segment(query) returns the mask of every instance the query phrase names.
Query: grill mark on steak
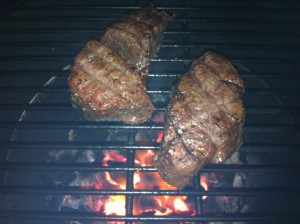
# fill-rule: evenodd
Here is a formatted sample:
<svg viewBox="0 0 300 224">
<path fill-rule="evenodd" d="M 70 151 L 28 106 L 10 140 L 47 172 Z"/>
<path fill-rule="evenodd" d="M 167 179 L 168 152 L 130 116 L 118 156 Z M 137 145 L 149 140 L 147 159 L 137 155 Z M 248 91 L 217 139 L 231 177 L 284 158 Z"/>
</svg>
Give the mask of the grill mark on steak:
<svg viewBox="0 0 300 224">
<path fill-rule="evenodd" d="M 108 64 L 110 64 L 112 68 L 121 72 L 122 72 L 122 76 L 118 76 L 118 78 L 122 78 L 124 75 L 130 77 L 128 78 L 132 78 L 130 83 L 141 83 L 140 78 L 139 76 L 135 74 L 133 69 L 127 66 L 129 65 L 123 61 L 121 58 L 117 57 L 116 53 L 113 52 L 100 42 L 96 41 L 91 41 L 86 44 L 86 48 L 89 50 L 98 54 L 98 56 L 101 55 L 99 58 Z"/>
<path fill-rule="evenodd" d="M 163 179 L 172 185 L 182 188 L 188 185 L 193 177 L 207 162 L 215 163 L 219 163 L 223 161 L 239 148 L 242 143 L 242 129 L 244 121 L 244 111 L 242 97 L 243 87 L 244 83 L 239 77 L 236 71 L 227 59 L 212 52 L 208 52 L 194 62 L 188 72 L 181 77 L 167 110 L 166 126 L 165 135 L 163 140 L 161 149 L 153 159 L 153 165 L 157 168 Z M 172 164 L 165 162 L 165 157 L 171 158 Z M 197 156 L 197 160 L 192 156 Z"/>
<path fill-rule="evenodd" d="M 100 80 L 99 78 L 95 77 L 95 79 L 97 79 L 99 85 L 103 86 L 103 88 L 102 89 L 106 91 L 104 92 L 101 91 L 101 98 L 98 98 L 98 101 L 99 103 L 104 101 L 105 99 L 106 101 L 110 99 L 110 97 L 117 95 L 120 99 L 122 103 L 123 104 L 130 103 L 130 99 L 128 99 L 124 96 L 123 95 L 121 91 L 117 91 L 116 89 L 110 88 L 113 86 L 111 86 L 106 82 Z M 90 73 L 88 73 L 84 70 L 81 67 L 80 69 L 78 69 L 84 72 L 85 72 L 90 75 L 92 74 Z M 90 80 L 90 84 L 93 81 L 95 80 Z"/>
<path fill-rule="evenodd" d="M 162 39 L 162 35 L 161 34 L 165 28 L 166 24 L 165 20 L 169 20 L 173 17 L 169 15 L 168 15 L 163 11 L 158 11 L 153 9 L 154 7 L 149 6 L 151 7 L 147 7 L 147 10 L 139 11 L 137 13 L 131 14 L 128 16 L 138 22 L 149 25 L 150 26 L 152 31 L 151 34 L 151 40 L 150 57 L 154 57 L 156 54 L 158 50 L 160 43 Z M 150 14 L 152 16 L 147 16 L 147 14 L 149 15 Z"/>
<path fill-rule="evenodd" d="M 78 69 L 83 71 L 88 74 L 104 86 L 109 92 L 114 93 L 114 94 L 119 96 L 121 99 L 125 100 L 124 103 L 129 102 L 129 100 L 123 96 L 125 89 L 121 92 L 121 90 L 112 80 L 110 75 L 114 72 L 114 69 L 107 63 L 95 54 L 92 54 L 93 57 L 87 57 L 87 55 L 91 55 L 88 53 L 93 51 L 87 50 L 79 54 L 78 60 L 76 60 L 76 64 L 75 69 Z M 105 94 L 103 94 L 103 98 L 101 98 L 101 100 L 106 99 L 104 98 L 108 96 Z M 97 74 L 93 72 L 93 71 L 97 70 L 98 72 Z M 99 68 L 101 65 L 101 69 Z M 82 60 L 80 59 L 83 58 Z"/>
<path fill-rule="evenodd" d="M 132 24 L 131 26 L 126 23 L 118 23 L 109 28 L 109 29 L 105 35 L 110 35 L 108 37 L 104 36 L 103 42 L 114 49 L 120 49 L 116 51 L 124 58 L 125 58 L 128 63 L 136 69 L 138 70 L 146 66 L 149 56 L 148 51 L 149 53 L 150 40 L 149 36 L 147 36 L 141 32 L 138 32 L 136 25 Z M 110 43 L 112 41 L 110 38 L 113 38 L 114 42 L 114 47 L 112 44 L 108 44 L 107 37 Z M 121 49 L 124 45 L 129 47 L 129 49 Z"/>
<path fill-rule="evenodd" d="M 130 64 L 143 78 L 147 77 L 150 64 L 150 57 L 149 53 L 150 47 L 150 38 L 143 34 L 137 29 L 136 25 L 132 24 L 130 25 L 126 23 L 117 23 L 108 28 L 102 40 L 104 43 L 115 51 L 119 53 L 120 56 L 126 60 L 128 64 Z"/>
<path fill-rule="evenodd" d="M 74 105 L 83 112 L 87 119 L 98 121 L 105 117 L 116 118 L 125 123 L 134 124 L 144 122 L 151 118 L 154 107 L 146 90 L 146 78 L 149 72 L 150 60 L 152 53 L 157 51 L 162 37 L 162 34 L 168 22 L 172 17 L 163 11 L 157 10 L 153 5 L 149 5 L 134 12 L 124 17 L 107 28 L 102 40 L 103 44 L 98 41 L 91 41 L 86 44 L 84 49 L 78 54 L 72 67 L 71 73 L 69 77 L 69 83 L 71 91 L 71 99 Z"/>
<path fill-rule="evenodd" d="M 234 91 L 239 91 L 241 94 L 243 91 L 243 89 L 238 84 L 233 82 L 229 80 L 221 80 L 222 83 L 226 85 L 231 89 Z"/>
<path fill-rule="evenodd" d="M 71 90 L 71 99 L 74 105 L 83 111 L 86 118 L 90 120 L 98 120 L 104 117 L 115 117 L 126 123 L 137 123 L 145 121 L 149 119 L 154 108 L 146 91 L 145 86 L 143 86 L 140 76 L 133 71 L 126 63 L 123 59 L 113 52 L 102 43 L 94 40 L 87 43 L 84 49 L 79 53 L 75 59 L 69 79 Z"/>
<path fill-rule="evenodd" d="M 200 161 L 199 159 L 194 153 L 191 148 L 188 147 L 186 143 L 184 138 L 180 138 L 182 139 L 182 144 L 183 142 L 182 146 L 183 144 L 184 149 L 187 153 L 187 154 L 191 156 L 191 157 L 194 161 L 198 162 Z"/>
<path fill-rule="evenodd" d="M 215 74 L 220 77 L 220 80 L 224 80 L 237 84 L 243 91 L 244 87 L 244 81 L 234 74 L 237 74 L 236 70 L 233 66 L 231 62 L 228 60 L 224 60 L 224 57 L 220 55 L 216 54 L 212 54 L 208 52 L 209 53 L 204 54 L 199 60 L 201 61 L 209 67 L 214 73 Z"/>
<path fill-rule="evenodd" d="M 218 113 L 222 113 L 225 116 L 232 113 L 228 110 L 228 108 L 223 106 L 229 102 L 226 102 L 221 104 L 215 100 L 216 99 L 206 92 L 210 91 L 206 89 L 205 93 L 205 101 L 210 101 L 210 103 L 203 104 L 203 101 L 200 99 L 204 96 L 202 92 L 196 92 L 197 96 L 193 97 L 192 98 L 197 102 L 194 104 L 190 105 L 187 103 L 188 110 L 191 114 L 190 113 L 191 118 L 198 127 L 202 130 L 210 135 L 211 131 L 211 127 L 220 125 L 221 119 L 215 118 L 211 116 L 216 112 L 214 111 L 221 111 Z M 196 110 L 195 107 L 196 104 L 202 105 L 201 106 L 203 110 L 205 112 L 201 114 L 206 114 L 208 115 L 208 119 L 202 119 L 196 118 L 199 111 Z M 196 85 L 201 83 L 198 78 L 191 73 L 190 77 L 188 78 L 193 77 L 193 83 L 190 83 L 190 85 Z M 214 71 L 215 76 L 214 79 L 217 80 L 218 78 L 217 73 L 216 75 Z M 214 140 L 209 137 L 209 140 L 217 144 Z M 233 128 L 229 126 L 229 127 L 225 128 L 229 130 Z M 207 107 L 213 105 L 217 105 L 212 107 L 208 108 Z M 205 84 L 203 84 L 204 86 L 209 85 L 209 83 Z M 220 130 L 225 130 L 224 128 L 220 128 Z M 231 101 L 235 101 L 235 97 L 234 99 Z M 205 65 L 202 66 L 206 67 Z"/>
<path fill-rule="evenodd" d="M 210 139 L 216 144 L 218 148 L 222 148 L 226 147 L 226 143 L 222 142 L 222 138 L 226 135 L 228 139 L 235 132 L 230 130 L 236 130 L 239 123 L 238 120 L 231 122 L 231 119 L 237 117 L 234 111 L 230 111 L 226 105 L 236 101 L 240 98 L 243 91 L 238 83 L 244 83 L 241 81 L 235 83 L 228 80 L 222 80 L 221 77 L 232 77 L 232 75 L 224 75 L 224 73 L 220 74 L 218 72 L 224 71 L 220 67 L 217 69 L 211 67 L 217 63 L 207 63 L 206 56 L 204 56 L 205 60 L 199 60 L 200 62 L 197 66 L 203 66 L 211 71 L 214 76 L 209 76 L 214 78 L 215 83 L 219 82 L 220 83 L 216 86 L 220 88 L 211 88 L 216 89 L 215 93 L 210 96 L 214 96 L 221 91 L 222 97 L 219 97 L 226 100 L 218 101 L 218 97 L 207 97 L 207 99 L 211 101 L 211 105 L 217 105 L 214 110 L 210 111 L 209 116 L 209 127 L 218 127 L 220 132 L 215 132 L 214 138 Z M 219 116 L 220 112 L 223 114 L 222 118 L 213 116 L 217 111 Z M 218 163 L 224 160 L 219 158 L 215 159 L 213 163 Z M 208 93 L 213 91 L 210 89 L 206 89 L 207 94 Z M 232 147 L 240 147 L 233 143 L 232 142 Z M 210 86 L 208 79 L 206 78 L 207 82 L 206 86 Z M 224 84 L 225 82 L 226 88 L 223 88 L 222 84 Z M 229 96 L 225 97 L 222 95 L 226 94 Z M 229 69 L 232 69 L 232 66 L 229 66 Z M 215 56 L 215 57 L 219 59 L 219 56 Z M 228 62 L 224 64 L 228 66 Z M 241 119 L 243 117 L 240 113 Z M 231 85 L 227 85 L 228 82 Z M 227 124 L 227 127 L 223 126 Z M 220 133 L 219 135 L 215 135 L 218 133 Z M 237 78 L 233 80 L 238 80 Z M 230 88 L 235 87 L 237 88 Z M 226 122 L 223 121 L 226 120 Z"/>
<path fill-rule="evenodd" d="M 212 69 L 207 64 L 203 64 L 203 63 L 204 62 L 198 64 L 198 66 L 200 66 L 200 65 L 207 68 L 208 69 L 215 75 L 214 77 L 215 81 L 220 83 L 226 85 L 226 91 L 231 91 L 233 97 L 229 97 L 225 98 L 225 101 L 217 101 L 215 97 L 211 97 L 211 95 L 207 93 L 212 91 L 208 90 L 207 88 L 205 92 L 206 94 L 206 99 L 211 101 L 212 105 L 218 104 L 216 105 L 222 106 L 223 110 L 224 109 L 226 108 L 226 112 L 232 115 L 234 115 L 234 112 L 231 111 L 225 106 L 231 103 L 236 101 L 239 97 L 238 97 L 243 91 L 241 87 L 235 83 L 232 82 L 227 80 L 221 80 L 216 72 L 216 70 Z M 193 77 L 193 81 L 197 82 L 198 79 L 198 83 L 201 83 L 197 77 L 197 76 L 190 75 Z M 215 87 L 216 91 L 218 91 L 219 88 Z M 217 86 L 222 88 L 222 86 L 219 85 Z M 199 69 L 199 67 L 197 67 L 195 70 Z M 205 85 L 209 85 L 211 84 L 207 84 Z M 238 92 L 239 94 L 236 93 Z"/>
<path fill-rule="evenodd" d="M 83 70 L 88 73 L 95 77 L 99 82 L 106 86 L 121 97 L 128 101 L 132 101 L 131 94 L 138 94 L 140 91 L 136 88 L 137 84 L 142 89 L 145 87 L 141 85 L 139 77 L 134 75 L 133 73 L 128 74 L 128 73 L 124 67 L 121 62 L 115 59 L 114 55 L 103 51 L 104 45 L 98 44 L 101 42 L 91 42 L 95 45 L 98 45 L 98 48 L 95 48 L 88 47 L 92 45 L 89 41 L 86 50 L 79 54 L 79 60 L 76 61 L 76 66 L 80 65 Z M 88 57 L 83 56 L 84 60 L 80 59 L 82 58 L 80 54 L 89 55 L 89 54 L 93 55 L 89 61 Z M 98 73 L 92 73 L 96 70 L 98 70 Z M 122 76 L 119 75 L 118 72 L 122 72 Z M 132 82 L 126 82 L 130 78 Z M 128 77 L 122 77 L 126 75 Z M 101 69 L 98 68 L 101 66 Z"/>
<path fill-rule="evenodd" d="M 173 18 L 163 11 L 157 10 L 153 5 L 149 5 L 142 9 L 135 11 L 124 17 L 107 28 L 102 40 L 106 45 L 115 51 L 126 61 L 135 68 L 137 72 L 141 75 L 144 81 L 148 75 L 149 72 L 150 58 L 156 54 L 162 38 L 163 32 L 166 26 L 167 22 Z"/>
<path fill-rule="evenodd" d="M 93 108 L 102 107 L 102 105 L 105 105 L 104 101 L 109 101 L 110 99 L 116 95 L 118 95 L 121 105 L 125 105 L 130 102 L 125 98 L 118 92 L 109 87 L 103 82 L 99 81 L 95 82 L 95 80 L 91 79 L 87 84 L 80 89 L 80 92 L 83 93 L 82 95 L 86 97 L 87 102 L 90 102 L 89 106 Z M 76 72 L 82 76 L 82 74 L 87 74 L 85 75 L 90 76 L 90 74 L 81 69 L 76 69 Z M 112 108 L 116 108 L 113 104 L 113 103 L 109 104 L 105 104 L 109 107 L 111 107 L 110 112 L 114 112 L 116 111 Z M 97 101 L 92 99 L 96 97 Z M 125 106 L 121 106 L 122 109 Z M 106 108 L 102 108 L 103 111 Z M 102 113 L 105 114 L 107 113 Z"/>
<path fill-rule="evenodd" d="M 199 112 L 197 109 L 197 105 L 201 106 L 202 110 L 206 112 L 201 114 L 208 114 L 211 109 L 211 108 L 207 109 L 206 107 L 214 104 L 204 105 L 203 105 L 202 101 L 202 97 L 198 91 L 198 86 L 196 85 L 203 85 L 203 83 L 199 81 L 196 76 L 187 74 L 186 74 L 182 77 L 182 81 L 184 79 L 188 85 L 189 89 L 193 92 L 190 92 L 189 96 L 185 97 L 184 96 L 185 102 L 183 102 L 183 107 L 187 109 L 184 109 L 189 112 L 190 119 L 192 123 L 192 124 L 196 125 L 199 129 L 206 133 L 210 133 L 210 125 L 205 126 L 205 122 L 203 125 L 203 117 L 202 119 L 198 117 L 197 116 Z M 206 95 L 206 100 L 212 100 L 210 99 L 210 95 Z M 188 99 L 192 99 L 195 103 L 191 104 L 193 103 Z M 177 94 L 179 94 L 184 95 L 178 91 L 177 90 Z M 208 134 L 209 141 L 210 140 L 211 140 L 209 136 Z"/>
</svg>

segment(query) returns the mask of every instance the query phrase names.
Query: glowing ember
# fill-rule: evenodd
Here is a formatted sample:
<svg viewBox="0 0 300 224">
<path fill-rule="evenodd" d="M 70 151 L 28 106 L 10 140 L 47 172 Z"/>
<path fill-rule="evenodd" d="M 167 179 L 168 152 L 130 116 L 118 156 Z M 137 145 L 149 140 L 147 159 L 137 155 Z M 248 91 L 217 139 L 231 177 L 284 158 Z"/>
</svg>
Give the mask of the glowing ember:
<svg viewBox="0 0 300 224">
<path fill-rule="evenodd" d="M 192 203 L 187 202 L 187 197 L 183 196 L 148 196 L 150 197 L 136 196 L 134 202 L 134 209 L 133 214 L 138 215 L 148 213 L 152 214 L 156 216 L 164 216 L 169 215 L 175 213 L 181 213 L 183 212 L 192 214 L 194 210 L 191 205 Z M 134 182 L 134 189 L 139 190 L 156 190 L 154 189 L 163 190 L 177 190 L 177 188 L 166 183 L 160 176 L 157 172 L 135 172 L 133 180 Z M 152 159 L 156 152 L 152 150 L 137 150 L 135 154 L 135 166 L 152 166 Z M 158 139 L 163 138 L 163 132 L 160 132 Z"/>
<path fill-rule="evenodd" d="M 184 201 L 180 198 L 176 198 L 174 201 L 174 206 L 176 211 L 181 211 L 179 212 L 185 211 L 189 211 L 189 208 Z"/>
<path fill-rule="evenodd" d="M 110 197 L 107 201 L 104 206 L 104 214 L 109 215 L 115 215 L 124 216 L 126 212 L 125 211 L 125 196 L 110 196 Z"/>
<path fill-rule="evenodd" d="M 102 161 L 102 165 L 105 166 L 109 166 L 108 162 L 111 161 L 115 162 L 126 163 L 127 161 L 127 159 L 121 155 L 116 152 L 117 151 L 112 151 L 104 150 L 103 153 L 104 157 Z"/>
<path fill-rule="evenodd" d="M 125 190 L 126 188 L 126 183 L 124 184 L 118 183 L 113 179 L 111 177 L 109 172 L 105 172 L 105 177 L 108 182 L 113 185 L 117 186 L 118 190 L 119 189 Z"/>
<path fill-rule="evenodd" d="M 185 196 L 150 196 L 148 197 L 142 196 L 135 198 L 133 206 L 133 214 L 136 215 L 140 215 L 148 213 L 152 214 L 156 216 L 164 216 L 174 214 L 174 213 L 179 214 L 183 213 L 188 214 L 190 215 L 194 213 L 194 208 L 190 205 L 192 204 L 187 202 L 187 197 Z M 144 209 L 140 208 L 144 207 Z"/>
<path fill-rule="evenodd" d="M 152 166 L 152 157 L 155 155 L 155 151 L 151 150 L 137 150 L 135 154 L 135 165 L 137 166 L 141 166 L 145 167 L 148 166 Z"/>
<path fill-rule="evenodd" d="M 187 196 L 169 196 L 137 196 L 134 198 L 133 211 L 133 215 L 151 214 L 155 216 L 163 216 L 170 215 L 175 213 L 178 214 L 183 213 L 191 215 L 195 214 L 195 210 L 193 207 L 193 203 L 189 202 Z M 177 188 L 166 183 L 160 176 L 157 172 L 135 172 L 133 177 L 134 187 L 135 190 L 177 190 Z M 135 165 L 143 167 L 152 167 L 152 159 L 156 152 L 153 150 L 137 150 L 135 153 Z M 164 132 L 162 131 L 158 133 L 156 138 L 156 142 L 159 143 L 161 142 L 164 136 Z"/>
<path fill-rule="evenodd" d="M 200 184 L 206 192 L 208 189 L 208 180 L 207 175 L 201 175 L 200 180 Z M 208 196 L 202 196 L 202 198 L 204 201 L 207 197 Z"/>
<path fill-rule="evenodd" d="M 133 215 L 146 215 L 163 216 L 175 214 L 180 214 L 191 215 L 195 214 L 194 202 L 186 196 L 151 196 L 135 195 L 133 201 Z M 125 195 L 87 195 L 85 198 L 85 206 L 94 212 L 99 212 L 105 215 L 111 215 L 124 216 L 126 215 L 125 204 L 126 204 Z M 85 183 L 84 181 L 79 185 L 83 188 L 100 190 L 107 189 L 126 190 L 126 177 L 125 172 L 110 172 L 106 171 L 101 173 L 96 173 L 91 180 L 91 182 Z M 163 180 L 157 172 L 134 172 L 133 176 L 134 190 L 177 190 L 177 188 L 169 185 Z M 152 167 L 152 159 L 155 154 L 155 150 L 136 150 L 135 153 L 135 161 L 134 159 L 135 166 L 142 167 Z M 102 166 L 108 166 L 114 162 L 117 163 L 126 163 L 127 159 L 116 150 L 103 150 L 103 159 L 101 162 Z M 163 137 L 163 132 L 160 132 L 157 139 L 158 143 Z"/>
<path fill-rule="evenodd" d="M 141 181 L 140 174 L 138 173 L 134 173 L 134 179 L 133 177 L 134 185 L 135 186 Z"/>
<path fill-rule="evenodd" d="M 135 172 L 134 177 L 134 189 L 145 190 L 152 190 L 156 189 L 163 190 L 177 190 L 177 188 L 166 183 L 160 176 L 157 172 Z"/>
<path fill-rule="evenodd" d="M 161 142 L 163 139 L 164 135 L 164 131 L 161 131 L 158 135 L 156 139 L 157 144 L 158 143 L 162 143 Z"/>
<path fill-rule="evenodd" d="M 157 216 L 164 216 L 168 215 L 172 213 L 172 210 L 168 208 L 167 208 L 165 212 L 163 212 L 156 210 L 155 211 L 154 215 Z"/>
</svg>

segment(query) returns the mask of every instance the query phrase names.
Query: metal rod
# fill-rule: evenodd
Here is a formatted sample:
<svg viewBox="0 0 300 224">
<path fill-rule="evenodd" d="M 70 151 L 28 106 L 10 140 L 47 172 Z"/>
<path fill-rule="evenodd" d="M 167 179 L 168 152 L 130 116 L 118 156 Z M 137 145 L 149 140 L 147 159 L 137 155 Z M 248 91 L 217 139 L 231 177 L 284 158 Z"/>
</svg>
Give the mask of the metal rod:
<svg viewBox="0 0 300 224">
<path fill-rule="evenodd" d="M 58 150 L 56 149 L 72 150 L 76 149 L 77 150 L 100 150 L 113 149 L 117 150 L 122 149 L 147 150 L 159 150 L 159 144 L 153 143 L 145 144 L 147 143 L 132 145 L 127 142 L 101 142 L 103 141 L 96 142 L 92 141 L 78 142 L 62 141 L 58 142 L 48 141 L 39 142 L 35 141 L 0 141 L 0 148 L 8 148 L 16 150 Z M 300 144 L 292 143 L 280 143 L 276 144 L 268 143 L 260 143 L 254 144 L 248 143 L 244 143 L 240 149 L 241 152 L 262 153 L 300 153 Z"/>
<path fill-rule="evenodd" d="M 94 213 L 80 212 L 63 212 L 41 211 L 27 211 L 12 210 L 8 211 L 0 211 L 0 218 L 11 218 L 17 220 L 21 219 L 22 220 L 60 220 L 95 221 L 143 221 L 147 222 L 152 221 L 156 221 L 156 223 L 160 221 L 182 221 L 193 222 L 197 221 L 208 222 L 223 222 L 246 221 L 262 221 L 260 222 L 272 221 L 275 223 L 282 222 L 280 223 L 285 223 L 288 221 L 293 222 L 297 222 L 300 218 L 300 214 L 295 212 L 290 212 L 282 213 L 283 212 L 272 213 L 212 213 L 199 216 L 188 217 L 178 216 L 135 216 L 131 217 L 115 216 L 100 216 Z"/>
<path fill-rule="evenodd" d="M 123 124 L 119 122 L 104 122 L 100 123 L 92 122 L 84 122 L 86 121 L 81 122 L 61 121 L 58 122 L 54 121 L 24 121 L 20 122 L 14 121 L 0 121 L 0 128 L 17 129 L 72 129 L 76 128 L 85 129 L 93 129 L 91 128 L 100 129 L 134 129 L 139 130 L 137 129 L 158 130 L 164 130 L 164 125 L 159 125 L 152 123 L 146 123 L 139 125 L 129 125 Z M 294 132 L 300 130 L 300 124 L 253 124 L 255 123 L 247 124 L 247 122 L 244 126 L 244 133 L 251 132 Z"/>
<path fill-rule="evenodd" d="M 130 196 L 133 200 L 133 196 L 137 195 L 148 196 L 178 196 L 182 195 L 189 196 L 230 196 L 279 196 L 300 197 L 300 187 L 295 187 L 293 188 L 289 187 L 275 188 L 277 187 L 245 188 L 214 188 L 207 191 L 201 190 L 169 190 L 138 190 L 134 189 L 130 190 L 106 190 L 88 189 L 84 189 L 76 187 L 59 187 L 59 188 L 55 186 L 51 187 L 47 186 L 25 186 L 8 185 L 4 186 L 0 186 L 0 192 L 8 194 L 34 194 L 69 195 L 123 195 Z"/>
<path fill-rule="evenodd" d="M 0 165 L 0 170 L 11 170 L 32 171 L 36 170 L 37 171 L 43 170 L 50 171 L 55 171 L 59 170 L 64 171 L 98 171 L 96 172 L 105 171 L 142 171 L 146 171 L 150 172 L 157 171 L 155 167 L 139 167 L 137 166 L 133 167 L 128 167 L 124 163 L 124 166 L 118 163 L 118 167 L 99 167 L 99 164 L 81 163 L 42 163 L 44 162 L 36 163 L 29 163 L 7 162 L 2 162 Z M 217 164 L 215 165 L 207 165 L 202 168 L 200 172 L 241 172 L 245 171 L 250 172 L 291 172 L 291 173 L 300 171 L 300 165 L 243 165 L 235 164 L 231 165 L 227 164 Z"/>
</svg>

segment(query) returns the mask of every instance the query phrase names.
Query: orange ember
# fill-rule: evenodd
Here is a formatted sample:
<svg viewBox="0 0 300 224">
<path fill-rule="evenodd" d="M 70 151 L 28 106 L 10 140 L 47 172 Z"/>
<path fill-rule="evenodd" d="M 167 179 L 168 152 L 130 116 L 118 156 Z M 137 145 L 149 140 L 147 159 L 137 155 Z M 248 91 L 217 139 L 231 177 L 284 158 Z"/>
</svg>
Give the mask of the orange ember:
<svg viewBox="0 0 300 224">
<path fill-rule="evenodd" d="M 141 190 L 152 190 L 156 189 L 163 190 L 177 190 L 177 188 L 166 183 L 160 176 L 157 172 L 135 172 L 134 175 L 134 189 Z"/>
<path fill-rule="evenodd" d="M 138 166 L 146 167 L 147 166 L 152 166 L 152 158 L 155 154 L 155 151 L 151 150 L 137 150 L 135 154 L 135 165 Z"/>
<path fill-rule="evenodd" d="M 136 215 L 151 214 L 157 216 L 164 216 L 174 214 L 179 214 L 183 213 L 191 215 L 193 213 L 194 209 L 195 208 L 192 208 L 191 204 L 187 202 L 187 197 L 185 196 L 151 196 L 147 197 L 145 196 L 141 196 L 135 198 L 133 206 L 133 214 Z"/>
<path fill-rule="evenodd" d="M 135 195 L 133 203 L 133 214 L 136 215 L 146 215 L 145 214 L 157 216 L 163 216 L 177 214 L 194 215 L 195 211 L 193 203 L 189 201 L 188 196 L 151 196 Z M 89 207 L 92 206 L 91 210 L 97 212 L 103 212 L 104 215 L 113 215 L 122 216 L 126 215 L 125 204 L 126 204 L 125 195 L 114 195 L 108 196 L 100 195 L 97 199 L 93 199 L 93 203 L 89 203 Z M 163 180 L 157 172 L 139 172 L 135 172 L 133 177 L 134 187 L 135 190 L 177 190 L 177 188 L 169 185 Z M 109 189 L 126 190 L 126 176 L 124 172 L 118 176 L 118 172 L 110 172 L 106 171 L 98 175 L 95 181 L 93 188 L 98 190 Z M 155 154 L 155 150 L 137 150 L 135 153 L 135 166 L 144 167 L 152 167 L 152 159 Z M 115 162 L 126 163 L 127 159 L 116 150 L 103 150 L 103 157 L 102 166 L 109 166 L 110 162 Z M 163 132 L 160 132 L 157 139 L 158 143 L 163 137 Z"/>
<path fill-rule="evenodd" d="M 186 204 L 182 199 L 182 198 L 179 197 L 175 199 L 174 202 L 174 206 L 175 210 L 181 212 L 185 211 L 189 211 L 189 208 Z"/>
<path fill-rule="evenodd" d="M 163 212 L 159 211 L 160 210 L 155 210 L 155 211 L 154 215 L 157 216 L 166 216 L 172 214 L 172 210 L 168 208 Z"/>
<path fill-rule="evenodd" d="M 156 216 L 163 216 L 170 215 L 175 213 L 178 214 L 183 213 L 189 214 L 193 214 L 194 210 L 191 205 L 187 200 L 187 196 L 136 196 L 134 199 L 133 214 L 135 215 L 150 214 Z M 160 176 L 157 172 L 135 172 L 133 180 L 135 190 L 177 190 L 177 188 L 166 183 Z M 148 166 L 148 167 L 152 166 L 152 158 L 155 154 L 155 151 L 151 150 L 137 150 L 135 154 L 135 166 Z"/>
<path fill-rule="evenodd" d="M 115 215 L 124 216 L 125 214 L 125 196 L 119 195 L 115 196 L 110 196 L 110 197 L 107 201 L 104 206 L 104 214 L 109 215 Z"/>
<path fill-rule="evenodd" d="M 164 135 L 164 131 L 161 131 L 158 135 L 156 139 L 157 144 L 158 143 L 162 143 L 161 142 L 163 139 Z"/>
<path fill-rule="evenodd" d="M 208 180 L 207 175 L 201 175 L 200 180 L 200 184 L 206 192 L 208 189 Z M 208 196 L 202 196 L 202 198 L 204 201 L 207 197 Z"/>
<path fill-rule="evenodd" d="M 105 150 L 103 152 L 104 157 L 102 161 L 102 165 L 105 166 L 109 166 L 108 162 L 111 161 L 115 162 L 126 163 L 127 161 L 127 159 L 115 151 L 111 151 Z"/>
<path fill-rule="evenodd" d="M 176 190 L 177 188 L 170 185 L 165 182 L 160 176 L 157 172 L 135 172 L 134 175 L 134 188 L 142 190 L 142 189 L 147 190 L 159 189 L 162 190 Z M 137 150 L 135 154 L 135 165 L 138 166 L 147 167 L 151 167 L 152 165 L 152 160 L 153 156 L 157 153 L 153 150 Z"/>
<path fill-rule="evenodd" d="M 112 185 L 116 186 L 117 189 L 120 189 L 125 190 L 126 188 L 126 182 L 124 183 L 119 183 L 115 181 L 115 180 L 111 178 L 111 176 L 109 172 L 105 172 L 105 177 L 108 182 Z"/>
</svg>

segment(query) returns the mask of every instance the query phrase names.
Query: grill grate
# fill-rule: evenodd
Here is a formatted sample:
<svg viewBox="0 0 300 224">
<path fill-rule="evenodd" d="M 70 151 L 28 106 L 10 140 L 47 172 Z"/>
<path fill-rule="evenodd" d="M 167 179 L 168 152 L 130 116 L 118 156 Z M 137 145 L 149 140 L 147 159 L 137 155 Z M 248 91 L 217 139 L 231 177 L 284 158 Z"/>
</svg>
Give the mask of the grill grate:
<svg viewBox="0 0 300 224">
<path fill-rule="evenodd" d="M 298 175 L 300 169 L 299 162 L 300 106 L 299 95 L 300 76 L 299 72 L 300 46 L 299 42 L 300 4 L 296 1 L 253 1 L 249 2 L 234 0 L 226 1 L 167 1 L 154 3 L 157 7 L 177 14 L 176 18 L 168 24 L 158 58 L 152 59 L 150 74 L 148 80 L 148 92 L 156 107 L 153 119 L 149 122 L 139 125 L 125 125 L 114 121 L 86 122 L 70 104 L 67 81 L 70 64 L 85 42 L 93 38 L 100 39 L 106 27 L 130 10 L 144 6 L 148 1 L 138 0 L 124 1 L 112 0 L 108 2 L 90 1 L 74 1 L 62 0 L 58 2 L 27 0 L 17 2 L 5 11 L 1 11 L 0 32 L 0 170 L 0 223 L 69 223 L 76 221 L 82 223 L 176 223 L 274 223 L 299 220 L 300 181 Z M 142 141 L 136 138 L 137 133 L 155 136 L 165 127 L 154 118 L 163 114 L 169 101 L 171 87 L 188 68 L 190 63 L 208 49 L 216 51 L 229 58 L 237 68 L 246 85 L 245 97 L 246 117 L 244 142 L 239 157 L 244 161 L 242 165 L 228 164 L 205 166 L 194 180 L 193 186 L 182 190 L 146 190 L 134 189 L 134 173 L 139 172 L 156 172 L 152 166 L 136 166 L 135 157 L 139 150 L 159 150 L 159 144 L 152 140 Z M 58 201 L 65 195 L 125 195 L 125 216 L 104 216 L 98 213 L 82 211 L 58 210 Z M 154 216 L 150 214 L 138 215 L 133 214 L 134 200 L 135 196 L 182 196 L 191 197 L 195 210 L 195 215 L 182 215 Z M 107 172 L 123 172 L 126 177 L 126 189 L 86 189 L 68 185 L 76 172 L 88 173 Z M 123 150 L 127 159 L 126 163 L 103 166 L 98 161 L 90 162 L 78 162 L 66 159 L 62 161 L 46 160 L 49 153 L 56 150 L 61 151 L 83 153 L 90 151 L 97 153 L 107 150 Z M 221 186 L 204 191 L 199 182 L 200 176 L 205 173 L 237 174 L 242 173 L 259 182 L 267 176 L 271 176 L 265 182 L 244 187 Z M 248 211 L 230 212 L 215 212 L 207 210 L 203 196 L 213 197 L 228 196 L 257 199 L 256 208 Z M 120 139 L 107 140 L 109 133 L 120 135 Z M 58 179 L 64 179 L 65 183 L 54 183 Z"/>
</svg>

